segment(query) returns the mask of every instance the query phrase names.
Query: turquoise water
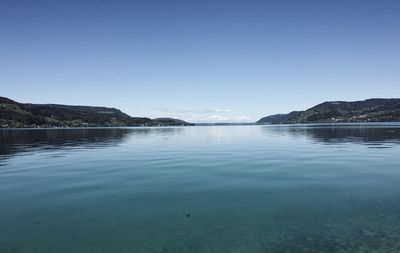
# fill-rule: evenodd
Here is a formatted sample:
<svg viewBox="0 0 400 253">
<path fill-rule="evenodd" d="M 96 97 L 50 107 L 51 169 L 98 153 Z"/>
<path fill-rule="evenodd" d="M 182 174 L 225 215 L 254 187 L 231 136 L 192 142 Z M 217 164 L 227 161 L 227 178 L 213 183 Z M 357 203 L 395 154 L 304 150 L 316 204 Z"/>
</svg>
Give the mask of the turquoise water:
<svg viewBox="0 0 400 253">
<path fill-rule="evenodd" d="M 221 126 L 154 128 L 13 130 L 0 130 L 0 252 L 163 252 L 228 252 L 400 252 L 400 125 L 379 125 L 351 125 L 327 126 Z"/>
</svg>

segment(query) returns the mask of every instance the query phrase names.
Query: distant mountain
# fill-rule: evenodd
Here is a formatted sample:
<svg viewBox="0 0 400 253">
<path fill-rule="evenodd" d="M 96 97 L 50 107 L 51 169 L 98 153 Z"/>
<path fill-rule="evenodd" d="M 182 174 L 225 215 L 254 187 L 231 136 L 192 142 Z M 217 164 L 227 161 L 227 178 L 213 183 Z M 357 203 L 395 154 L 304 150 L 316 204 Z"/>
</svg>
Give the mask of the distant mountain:
<svg viewBox="0 0 400 253">
<path fill-rule="evenodd" d="M 19 103 L 4 97 L 0 97 L 0 127 L 5 128 L 38 127 L 100 127 L 123 126 L 151 126 L 190 125 L 189 123 L 177 120 L 172 121 L 152 120 L 148 118 L 138 117 L 132 117 L 114 108 L 91 106 L 76 106 L 53 104 L 41 104 Z"/>
<path fill-rule="evenodd" d="M 253 125 L 256 123 L 241 122 L 237 123 L 229 122 L 216 122 L 214 123 L 197 123 L 194 125 L 199 126 L 238 126 L 249 125 Z"/>
<path fill-rule="evenodd" d="M 286 114 L 278 114 L 265 117 L 256 122 L 258 124 L 286 124 L 309 123 L 334 123 L 357 122 L 391 122 L 400 121 L 400 99 L 366 99 L 368 100 L 349 102 L 341 101 L 325 102 L 304 111 L 296 111 Z"/>
<path fill-rule="evenodd" d="M 159 123 L 160 125 L 169 126 L 184 126 L 195 125 L 193 124 L 182 120 L 171 118 L 157 118 L 152 120 L 154 121 L 152 122 Z"/>
</svg>

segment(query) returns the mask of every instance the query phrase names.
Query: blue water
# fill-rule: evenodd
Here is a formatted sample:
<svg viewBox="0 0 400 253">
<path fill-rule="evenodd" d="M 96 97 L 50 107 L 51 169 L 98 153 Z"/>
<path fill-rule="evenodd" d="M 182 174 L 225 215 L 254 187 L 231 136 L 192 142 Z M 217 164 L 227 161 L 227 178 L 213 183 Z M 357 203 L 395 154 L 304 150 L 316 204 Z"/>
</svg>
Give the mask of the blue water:
<svg viewBox="0 0 400 253">
<path fill-rule="evenodd" d="M 370 125 L 302 126 L 222 126 L 151 128 L 13 130 L 0 130 L 0 252 L 135 252 L 177 253 L 182 252 L 231 252 L 400 252 L 400 125 L 392 124 Z"/>
</svg>

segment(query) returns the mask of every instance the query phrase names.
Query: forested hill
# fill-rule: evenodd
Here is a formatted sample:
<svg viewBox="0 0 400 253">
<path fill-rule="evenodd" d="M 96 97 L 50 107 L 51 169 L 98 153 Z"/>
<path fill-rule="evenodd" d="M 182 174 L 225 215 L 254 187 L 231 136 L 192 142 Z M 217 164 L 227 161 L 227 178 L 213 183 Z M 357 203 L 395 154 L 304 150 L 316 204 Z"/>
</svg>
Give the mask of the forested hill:
<svg viewBox="0 0 400 253">
<path fill-rule="evenodd" d="M 157 120 L 141 117 L 132 117 L 124 113 L 117 109 L 113 108 L 93 106 L 77 106 L 53 104 L 40 104 L 20 103 L 4 97 L 0 97 L 0 127 L 5 128 L 40 127 L 100 127 L 123 126 L 153 126 L 176 125 L 191 125 L 190 123 L 179 120 L 173 120 L 169 119 L 165 121 L 161 119 Z"/>
<path fill-rule="evenodd" d="M 296 111 L 286 114 L 278 114 L 265 117 L 256 122 L 259 124 L 286 124 L 309 123 L 335 123 L 358 122 L 400 122 L 400 99 L 366 99 L 368 100 L 351 102 L 339 101 L 325 102 L 304 111 Z"/>
</svg>

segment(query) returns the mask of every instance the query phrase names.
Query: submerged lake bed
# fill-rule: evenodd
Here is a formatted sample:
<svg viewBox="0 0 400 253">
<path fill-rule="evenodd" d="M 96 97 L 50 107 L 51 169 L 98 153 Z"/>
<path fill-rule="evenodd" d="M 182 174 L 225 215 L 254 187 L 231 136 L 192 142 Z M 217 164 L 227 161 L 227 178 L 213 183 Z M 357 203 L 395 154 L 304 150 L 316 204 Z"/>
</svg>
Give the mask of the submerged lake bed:
<svg viewBox="0 0 400 253">
<path fill-rule="evenodd" d="M 183 127 L 0 130 L 0 252 L 228 252 L 400 252 L 400 124 L 337 125 L 241 126 L 205 126 Z"/>
</svg>

